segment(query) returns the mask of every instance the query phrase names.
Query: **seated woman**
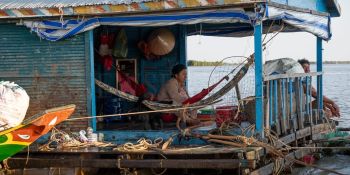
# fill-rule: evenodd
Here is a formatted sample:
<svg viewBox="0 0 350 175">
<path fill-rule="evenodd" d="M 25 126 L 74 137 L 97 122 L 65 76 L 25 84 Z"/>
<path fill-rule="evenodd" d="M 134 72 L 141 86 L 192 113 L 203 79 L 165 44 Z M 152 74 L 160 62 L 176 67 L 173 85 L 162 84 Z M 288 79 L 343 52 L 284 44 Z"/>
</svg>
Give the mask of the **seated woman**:
<svg viewBox="0 0 350 175">
<path fill-rule="evenodd" d="M 185 65 L 181 64 L 176 64 L 172 69 L 172 77 L 163 85 L 162 86 L 158 94 L 157 95 L 157 100 L 160 101 L 170 101 L 174 103 L 175 104 L 180 104 L 189 98 L 188 92 L 186 91 L 185 87 L 185 83 L 187 75 L 187 69 Z M 188 125 L 196 125 L 200 123 L 198 119 L 197 118 L 197 111 L 195 110 L 184 110 L 186 111 L 182 111 L 175 113 L 178 118 L 177 126 L 180 130 L 179 125 L 179 123 L 181 120 L 187 124 Z"/>
</svg>

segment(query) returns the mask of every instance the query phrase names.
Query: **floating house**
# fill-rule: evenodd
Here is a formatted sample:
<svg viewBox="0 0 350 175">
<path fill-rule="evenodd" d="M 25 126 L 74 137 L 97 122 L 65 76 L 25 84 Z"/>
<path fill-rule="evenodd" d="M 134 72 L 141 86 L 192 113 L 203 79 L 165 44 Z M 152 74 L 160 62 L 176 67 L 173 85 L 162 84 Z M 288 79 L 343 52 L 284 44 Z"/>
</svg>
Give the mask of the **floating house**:
<svg viewBox="0 0 350 175">
<path fill-rule="evenodd" d="M 254 44 L 255 52 L 252 56 L 255 67 L 255 94 L 254 106 L 255 128 L 258 138 L 265 139 L 264 127 L 277 133 L 284 144 L 296 143 L 301 140 L 317 138 L 320 131 L 327 131 L 323 113 L 322 50 L 322 43 L 331 39 L 331 18 L 340 16 L 341 9 L 336 0 L 106 0 L 102 1 L 80 0 L 75 1 L 69 0 L 56 1 L 40 0 L 2 0 L 0 6 L 0 80 L 14 81 L 24 88 L 30 96 L 29 116 L 51 107 L 69 104 L 74 104 L 78 107 L 72 117 L 92 116 L 125 113 L 134 110 L 135 102 L 131 102 L 111 94 L 95 84 L 95 78 L 122 91 L 129 89 L 120 85 L 120 76 L 116 70 L 116 65 L 136 82 L 145 85 L 149 92 L 155 94 L 163 83 L 169 78 L 171 68 L 178 63 L 186 64 L 186 37 L 193 35 L 236 37 L 254 36 Z M 169 157 L 176 155 L 207 155 L 198 159 L 182 157 L 165 161 L 154 155 L 151 160 L 126 159 L 122 161 L 110 158 L 121 153 L 110 151 L 94 150 L 59 152 L 61 159 L 54 159 L 51 152 L 37 152 L 32 154 L 48 158 L 39 160 L 30 160 L 27 167 L 37 168 L 50 167 L 141 168 L 183 168 L 234 169 L 243 172 L 266 174 L 272 174 L 273 163 L 260 164 L 262 156 L 266 155 L 265 149 L 227 149 L 213 150 L 210 160 L 207 151 L 186 151 L 182 153 L 170 152 Z M 279 32 L 306 32 L 314 35 L 317 50 L 310 50 L 317 56 L 317 72 L 304 74 L 263 75 L 263 34 Z M 166 139 L 173 134 L 174 124 L 165 125 L 160 128 L 156 126 L 145 126 L 145 120 L 136 117 L 131 119 L 124 116 L 117 116 L 110 119 L 99 120 L 96 116 L 88 120 L 67 121 L 60 125 L 61 129 L 74 132 L 91 127 L 95 132 L 104 134 L 105 141 L 121 144 L 130 141 L 136 141 L 141 137 L 154 139 L 160 137 Z M 170 53 L 156 58 L 148 58 L 139 42 L 146 40 L 152 32 L 160 28 L 172 32 L 176 42 Z M 317 108 L 311 106 L 311 79 L 317 79 Z M 112 60 L 104 59 L 99 50 L 102 44 L 110 46 L 113 41 Z M 195 139 L 176 144 L 182 145 L 205 144 L 202 140 Z M 13 158 L 13 166 L 20 169 L 25 159 Z M 93 153 L 93 158 L 77 163 L 81 155 Z M 225 157 L 214 160 L 214 155 L 229 154 L 235 153 L 234 159 Z M 304 150 L 291 155 L 297 158 L 306 154 Z M 304 82 L 306 80 L 306 98 L 302 98 Z M 182 161 L 187 163 L 181 164 L 175 163 Z M 65 164 L 59 162 L 66 159 Z M 277 143 L 276 147 L 283 146 Z M 288 165 L 287 159 L 284 163 Z M 50 163 L 46 160 L 50 158 Z"/>
</svg>

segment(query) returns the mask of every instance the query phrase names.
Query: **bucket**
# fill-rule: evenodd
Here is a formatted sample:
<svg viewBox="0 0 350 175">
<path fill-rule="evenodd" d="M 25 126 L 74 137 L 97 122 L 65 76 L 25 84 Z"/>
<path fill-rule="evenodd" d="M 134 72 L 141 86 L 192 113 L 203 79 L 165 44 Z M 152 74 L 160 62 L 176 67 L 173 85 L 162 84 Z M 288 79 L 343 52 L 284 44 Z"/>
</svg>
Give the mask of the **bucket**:
<svg viewBox="0 0 350 175">
<path fill-rule="evenodd" d="M 238 123 L 240 121 L 235 121 L 235 119 L 234 118 L 237 112 L 238 107 L 236 106 L 221 106 L 216 108 L 215 113 L 216 119 L 215 119 L 217 126 L 218 127 L 219 127 L 225 122 L 236 122 Z"/>
</svg>

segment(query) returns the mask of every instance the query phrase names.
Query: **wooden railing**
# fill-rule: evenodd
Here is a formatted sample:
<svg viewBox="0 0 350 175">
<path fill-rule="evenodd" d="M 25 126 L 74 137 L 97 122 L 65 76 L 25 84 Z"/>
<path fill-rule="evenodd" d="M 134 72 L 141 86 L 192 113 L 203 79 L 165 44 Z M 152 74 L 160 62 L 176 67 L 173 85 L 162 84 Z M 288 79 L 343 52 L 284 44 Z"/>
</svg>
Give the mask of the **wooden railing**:
<svg viewBox="0 0 350 175">
<path fill-rule="evenodd" d="M 305 73 L 283 74 L 264 76 L 264 94 L 265 104 L 264 102 L 265 127 L 274 130 L 279 135 L 284 135 L 299 129 L 303 129 L 305 126 L 317 124 L 322 117 L 322 111 L 317 104 L 312 102 L 312 77 L 321 76 L 323 72 L 316 72 L 312 73 Z M 314 100 L 319 99 L 318 97 Z"/>
</svg>

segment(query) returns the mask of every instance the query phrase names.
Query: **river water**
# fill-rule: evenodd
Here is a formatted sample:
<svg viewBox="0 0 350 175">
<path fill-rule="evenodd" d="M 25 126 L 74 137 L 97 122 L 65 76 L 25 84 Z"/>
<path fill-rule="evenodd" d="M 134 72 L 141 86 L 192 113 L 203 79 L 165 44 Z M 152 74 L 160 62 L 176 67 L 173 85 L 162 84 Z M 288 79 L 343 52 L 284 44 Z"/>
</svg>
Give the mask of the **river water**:
<svg viewBox="0 0 350 175">
<path fill-rule="evenodd" d="M 350 107 L 350 64 L 325 64 L 323 68 L 324 70 L 324 95 L 325 95 L 333 100 L 339 105 L 341 112 L 341 117 L 339 125 L 341 127 L 350 127 Z M 214 67 L 189 67 L 188 72 L 188 87 L 190 95 L 192 95 L 200 91 L 204 88 L 208 87 L 208 80 L 211 73 Z M 350 174 L 350 166 L 347 164 L 350 163 L 350 156 L 342 155 L 335 155 L 330 157 L 325 157 L 318 161 L 317 160 L 317 165 L 321 166 L 325 168 L 332 169 L 345 174 Z M 243 81 L 240 86 L 243 96 L 249 96 L 254 94 L 254 81 L 253 70 L 248 75 Z M 211 77 L 210 84 L 214 83 L 216 81 L 221 77 L 230 71 L 233 68 L 225 67 L 222 68 L 218 67 L 213 73 Z M 316 174 L 329 175 L 330 173 L 311 168 L 297 168 L 293 174 Z M 230 93 L 223 98 L 224 100 L 221 104 L 235 103 L 235 92 Z M 311 65 L 311 71 L 316 70 L 315 65 Z M 314 86 L 316 85 L 315 79 L 313 80 Z"/>
</svg>

